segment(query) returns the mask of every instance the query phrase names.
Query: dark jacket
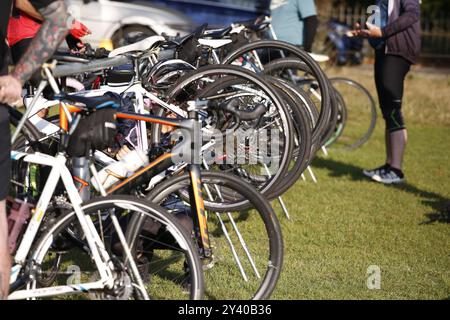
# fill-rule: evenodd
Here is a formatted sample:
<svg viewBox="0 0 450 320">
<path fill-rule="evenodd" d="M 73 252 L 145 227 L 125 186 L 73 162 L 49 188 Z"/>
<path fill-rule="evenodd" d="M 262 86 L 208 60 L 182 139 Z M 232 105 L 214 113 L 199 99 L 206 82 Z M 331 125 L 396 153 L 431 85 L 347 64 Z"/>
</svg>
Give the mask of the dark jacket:
<svg viewBox="0 0 450 320">
<path fill-rule="evenodd" d="M 403 57 L 412 63 L 416 63 L 419 55 L 421 46 L 420 27 L 420 7 L 419 0 L 390 0 L 388 24 L 382 30 L 383 37 L 386 39 L 386 54 L 398 55 Z"/>
</svg>

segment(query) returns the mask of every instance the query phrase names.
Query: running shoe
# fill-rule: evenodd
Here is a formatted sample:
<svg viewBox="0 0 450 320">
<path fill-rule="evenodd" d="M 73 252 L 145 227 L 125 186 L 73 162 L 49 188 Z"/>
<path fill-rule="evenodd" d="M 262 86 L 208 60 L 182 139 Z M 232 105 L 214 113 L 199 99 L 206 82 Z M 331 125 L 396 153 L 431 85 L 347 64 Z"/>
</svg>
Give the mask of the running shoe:
<svg viewBox="0 0 450 320">
<path fill-rule="evenodd" d="M 376 174 L 372 176 L 372 180 L 385 184 L 399 184 L 404 182 L 405 181 L 405 177 L 404 176 L 400 170 L 396 170 L 392 168 L 383 171 L 378 174 Z"/>
<path fill-rule="evenodd" d="M 372 169 L 364 169 L 363 172 L 364 175 L 371 178 L 375 175 L 379 175 L 383 173 L 390 168 L 390 165 L 388 164 L 383 164 L 385 165 Z"/>
</svg>

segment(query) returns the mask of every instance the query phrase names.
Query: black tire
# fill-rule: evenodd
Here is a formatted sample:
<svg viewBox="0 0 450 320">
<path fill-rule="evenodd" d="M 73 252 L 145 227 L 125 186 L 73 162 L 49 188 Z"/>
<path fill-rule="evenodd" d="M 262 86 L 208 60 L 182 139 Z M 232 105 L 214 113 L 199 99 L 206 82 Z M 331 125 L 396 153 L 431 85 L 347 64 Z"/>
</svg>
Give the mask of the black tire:
<svg viewBox="0 0 450 320">
<path fill-rule="evenodd" d="M 310 77 L 311 71 L 307 65 L 302 61 L 296 58 L 289 57 L 287 58 L 280 58 L 264 65 L 264 73 L 277 77 L 281 77 L 285 81 L 289 81 L 300 90 L 311 91 L 310 98 L 316 98 L 318 84 L 316 79 Z M 334 131 L 334 129 L 337 119 L 337 101 L 328 78 L 325 79 L 328 85 L 329 91 L 330 106 L 327 111 L 323 110 L 321 106 L 323 96 L 321 92 L 321 98 L 309 107 L 310 115 L 315 118 L 315 124 L 312 135 L 313 147 L 313 154 L 322 147 Z M 320 116 L 323 112 L 327 112 L 327 121 L 324 125 L 320 126 L 319 121 Z M 296 74 L 300 72 L 304 74 L 304 79 L 296 80 L 290 78 L 289 74 Z M 316 115 L 318 111 L 319 116 Z"/>
<path fill-rule="evenodd" d="M 352 150 L 361 146 L 369 140 L 375 128 L 377 119 L 377 110 L 375 100 L 367 89 L 356 81 L 346 78 L 331 78 L 330 82 L 339 94 L 341 101 L 345 108 L 345 127 L 340 130 L 339 135 L 328 140 L 326 145 L 333 149 Z M 354 128 L 358 126 L 359 128 Z"/>
<path fill-rule="evenodd" d="M 335 90 L 335 96 L 337 103 L 337 119 L 333 134 L 331 136 L 325 143 L 324 146 L 328 148 L 331 145 L 336 141 L 337 141 L 342 134 L 345 128 L 347 122 L 347 118 L 348 116 L 346 106 L 343 98 L 339 91 Z"/>
<path fill-rule="evenodd" d="M 38 142 L 43 136 L 35 126 L 28 120 L 26 120 L 21 132 L 16 140 L 12 146 L 12 150 L 17 150 L 23 148 L 26 144 L 31 147 L 37 151 L 42 151 L 43 148 L 39 146 Z M 9 107 L 10 123 L 11 127 L 15 130 L 21 119 L 23 115 L 21 112 L 10 107 Z"/>
<path fill-rule="evenodd" d="M 306 108 L 304 107 L 303 102 L 299 97 L 294 89 L 286 84 L 279 81 L 275 78 L 269 77 L 271 84 L 279 90 L 291 114 L 294 126 L 294 146 L 292 158 L 288 171 L 283 179 L 280 179 L 277 186 L 273 188 L 271 193 L 265 196 L 269 199 L 274 199 L 284 193 L 296 182 L 307 167 L 311 158 L 312 140 L 311 120 Z"/>
<path fill-rule="evenodd" d="M 183 101 L 187 99 L 194 99 L 205 96 L 209 92 L 230 84 L 230 81 L 241 81 L 244 79 L 250 83 L 255 85 L 270 99 L 270 103 L 276 108 L 280 119 L 284 137 L 284 142 L 281 146 L 279 161 L 276 171 L 264 184 L 259 190 L 264 195 L 269 192 L 278 179 L 286 175 L 293 149 L 292 122 L 290 116 L 283 103 L 282 99 L 274 88 L 263 78 L 251 72 L 239 67 L 228 65 L 214 65 L 201 68 L 180 78 L 178 82 L 173 87 L 168 95 L 171 100 L 176 100 L 183 94 Z M 207 87 L 204 92 L 199 92 L 195 90 L 187 90 L 189 88 L 199 80 L 204 78 L 219 75 L 222 77 L 212 83 L 212 87 Z M 192 96 L 185 97 L 186 91 Z"/>
<path fill-rule="evenodd" d="M 208 212 L 208 222 L 209 236 L 212 242 L 213 256 L 218 259 L 214 266 L 205 272 L 206 286 L 205 298 L 220 299 L 267 299 L 274 289 L 280 275 L 283 259 L 283 243 L 280 225 L 274 211 L 266 199 L 249 184 L 234 176 L 222 173 L 221 172 L 202 172 L 203 191 L 205 208 Z M 247 256 L 242 263 L 244 270 L 252 272 L 248 275 L 249 281 L 245 282 L 237 267 L 218 217 L 222 217 L 227 228 L 232 224 L 228 214 L 235 218 L 236 225 L 248 247 L 250 254 L 255 260 L 256 269 L 261 271 L 259 280 L 252 269 Z M 146 198 L 158 204 L 167 203 L 167 199 L 189 200 L 190 177 L 186 175 L 171 178 L 156 186 Z M 242 198 L 249 199 L 243 205 Z M 243 252 L 242 246 L 236 251 Z M 213 197 L 213 201 L 209 200 L 209 196 Z M 226 192 L 219 194 L 218 190 Z"/>
<path fill-rule="evenodd" d="M 261 75 L 261 77 L 270 83 L 282 99 L 286 111 L 292 119 L 292 129 L 291 134 L 294 138 L 292 142 L 292 151 L 287 155 L 288 159 L 292 159 L 288 166 L 288 170 L 283 178 L 278 180 L 275 185 L 265 191 L 263 195 L 270 201 L 281 195 L 296 181 L 306 167 L 310 155 L 311 147 L 311 133 L 308 116 L 304 110 L 300 108 L 301 103 L 293 92 L 284 84 L 280 82 L 275 78 Z M 213 94 L 223 88 L 233 83 L 237 83 L 234 78 L 227 81 L 216 81 L 209 90 L 206 90 L 203 95 L 205 96 Z M 264 181 L 264 177 L 261 177 L 254 173 L 247 173 L 244 175 L 237 174 L 260 190 L 264 190 L 264 185 L 258 185 L 258 181 Z M 295 144 L 296 140 L 300 143 Z M 242 168 L 241 170 L 237 172 L 242 172 Z M 294 151 L 296 154 L 294 157 Z"/>
<path fill-rule="evenodd" d="M 298 63 L 299 59 L 304 66 L 305 70 L 307 70 L 309 74 L 317 83 L 321 96 L 319 117 L 316 124 L 316 133 L 313 132 L 313 142 L 314 140 L 314 134 L 317 135 L 325 130 L 325 129 L 329 123 L 332 105 L 332 96 L 330 92 L 330 85 L 326 76 L 318 64 L 310 57 L 308 53 L 300 49 L 295 46 L 285 42 L 276 40 L 260 40 L 248 44 L 232 52 L 222 60 L 222 63 L 227 64 L 231 64 L 244 55 L 250 52 L 256 52 L 266 50 L 276 51 L 284 53 L 284 56 L 296 61 Z M 266 65 L 272 61 L 264 61 L 264 70 L 258 70 L 262 72 L 266 69 Z M 284 59 L 279 53 L 273 60 Z"/>
<path fill-rule="evenodd" d="M 179 242 L 167 242 L 164 250 L 171 251 L 170 262 L 176 262 L 176 265 L 159 270 L 151 270 L 160 261 L 154 261 L 156 254 L 147 262 L 150 274 L 149 279 L 144 281 L 152 299 L 164 298 L 177 299 L 183 298 L 196 299 L 202 299 L 204 288 L 203 270 L 196 248 L 190 236 L 180 222 L 163 209 L 143 200 L 139 200 L 134 197 L 126 196 L 108 196 L 108 197 L 93 199 L 83 204 L 82 209 L 85 214 L 91 215 L 100 235 L 101 235 L 106 247 L 115 263 L 116 267 L 121 265 L 133 282 L 133 275 L 129 271 L 129 263 L 123 263 L 124 254 L 121 246 L 117 247 L 117 236 L 113 231 L 107 217 L 111 209 L 115 211 L 123 229 L 127 228 L 126 239 L 135 257 L 138 250 L 138 243 L 127 227 L 129 220 L 138 215 L 143 215 L 159 223 L 158 237 L 152 241 L 161 243 L 160 232 L 167 238 L 168 234 L 173 236 L 169 239 Z M 75 263 L 79 268 L 84 270 L 84 274 L 93 276 L 91 272 L 97 269 L 91 260 L 89 252 L 86 248 L 78 221 L 73 211 L 59 217 L 47 227 L 45 231 L 37 242 L 29 258 L 36 263 L 38 273 L 45 273 L 47 264 L 52 272 L 56 268 L 51 258 L 57 254 L 62 255 L 70 263 Z M 180 268 L 183 268 L 180 275 L 188 277 L 189 282 L 188 293 L 182 293 L 186 290 L 181 283 L 176 283 L 179 279 Z M 56 279 L 57 282 L 67 282 L 67 279 Z M 179 257 L 173 260 L 173 255 L 178 253 Z M 184 268 L 183 262 L 187 266 L 189 273 Z M 145 279 L 146 272 L 140 271 Z M 138 294 L 134 294 L 135 298 L 141 298 Z M 107 298 L 105 292 L 101 298 Z M 178 294 L 173 291 L 180 290 Z M 64 266 L 65 262 L 59 262 Z M 162 297 L 165 294 L 169 296 Z M 112 299 L 117 297 L 108 297 Z"/>
</svg>

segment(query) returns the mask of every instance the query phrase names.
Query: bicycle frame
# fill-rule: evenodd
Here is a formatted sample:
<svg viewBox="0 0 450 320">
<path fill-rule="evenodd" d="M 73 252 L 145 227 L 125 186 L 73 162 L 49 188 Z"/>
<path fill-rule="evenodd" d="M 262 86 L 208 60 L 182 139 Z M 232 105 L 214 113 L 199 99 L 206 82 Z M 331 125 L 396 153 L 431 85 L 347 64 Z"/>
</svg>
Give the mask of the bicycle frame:
<svg viewBox="0 0 450 320">
<path fill-rule="evenodd" d="M 79 293 L 94 289 L 112 288 L 114 281 L 112 270 L 113 268 L 109 255 L 100 238 L 90 217 L 85 215 L 81 208 L 82 201 L 74 184 L 72 176 L 65 164 L 67 159 L 61 152 L 55 157 L 39 153 L 31 154 L 21 153 L 13 151 L 11 154 L 13 159 L 51 167 L 51 171 L 38 203 L 14 258 L 15 263 L 11 270 L 11 275 L 10 284 L 13 288 L 17 281 L 19 281 L 18 276 L 21 270 L 24 269 L 26 260 L 36 236 L 59 180 L 61 179 L 72 205 L 77 218 L 84 233 L 94 261 L 100 276 L 100 280 L 76 285 L 57 286 L 50 288 L 44 288 L 28 290 L 20 290 L 13 292 L 9 295 L 8 299 L 24 299 L 53 296 L 58 295 Z"/>
<path fill-rule="evenodd" d="M 128 119 L 152 123 L 156 123 L 173 127 L 181 130 L 184 134 L 185 139 L 170 152 L 164 153 L 146 166 L 124 180 L 118 182 L 105 191 L 105 195 L 109 195 L 115 193 L 121 193 L 125 187 L 132 185 L 133 182 L 145 173 L 152 172 L 152 178 L 168 169 L 174 165 L 172 158 L 178 154 L 191 153 L 189 166 L 187 164 L 187 170 L 191 178 L 191 183 L 194 201 L 193 206 L 194 206 L 201 238 L 201 247 L 206 258 L 211 256 L 211 247 L 208 233 L 207 220 L 204 207 L 202 191 L 201 174 L 200 164 L 198 163 L 196 158 L 200 153 L 196 148 L 193 152 L 190 148 L 193 142 L 195 147 L 195 142 L 193 138 L 196 133 L 196 130 L 202 126 L 197 119 L 170 119 L 150 115 L 146 115 L 131 113 L 119 112 L 115 114 L 117 119 Z M 61 129 L 68 132 L 66 113 L 60 113 Z M 66 107 L 68 112 L 79 112 L 80 108 L 70 105 Z M 192 116 L 197 115 L 193 111 Z"/>
</svg>

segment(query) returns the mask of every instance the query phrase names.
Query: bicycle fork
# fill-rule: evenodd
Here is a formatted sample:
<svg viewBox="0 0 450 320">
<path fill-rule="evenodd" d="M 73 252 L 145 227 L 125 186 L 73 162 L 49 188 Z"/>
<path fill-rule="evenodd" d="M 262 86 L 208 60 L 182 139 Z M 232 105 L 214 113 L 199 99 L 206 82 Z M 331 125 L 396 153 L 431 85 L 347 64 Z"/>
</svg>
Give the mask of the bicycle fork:
<svg viewBox="0 0 450 320">
<path fill-rule="evenodd" d="M 207 218 L 203 198 L 202 186 L 200 169 L 199 165 L 189 165 L 188 170 L 191 182 L 190 202 L 194 207 L 195 212 L 197 216 L 196 223 L 199 230 L 200 237 L 199 241 L 203 256 L 208 259 L 212 258 L 212 254 L 207 223 Z"/>
</svg>

